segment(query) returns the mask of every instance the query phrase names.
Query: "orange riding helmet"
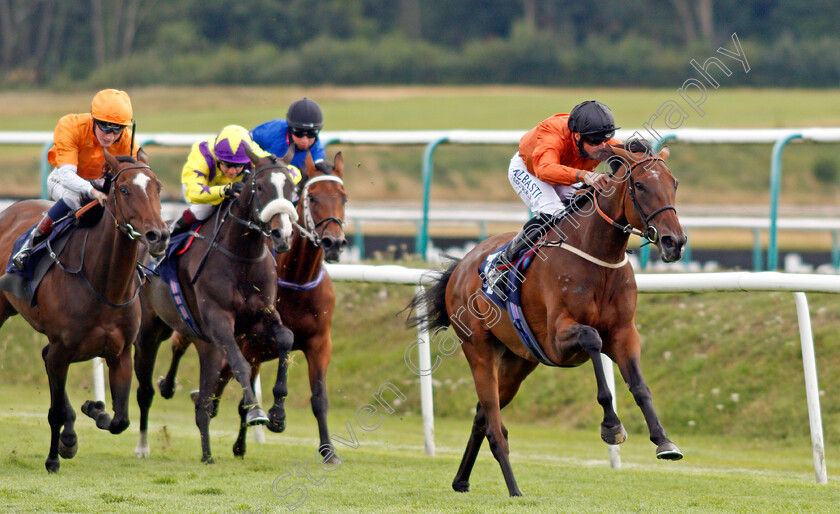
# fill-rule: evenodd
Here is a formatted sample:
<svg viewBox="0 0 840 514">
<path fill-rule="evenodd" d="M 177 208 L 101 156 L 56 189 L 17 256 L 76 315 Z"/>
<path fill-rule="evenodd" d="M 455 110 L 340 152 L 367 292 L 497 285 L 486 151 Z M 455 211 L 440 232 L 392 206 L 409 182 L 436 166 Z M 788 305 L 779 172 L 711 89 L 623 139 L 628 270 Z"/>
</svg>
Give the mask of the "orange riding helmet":
<svg viewBox="0 0 840 514">
<path fill-rule="evenodd" d="M 104 89 L 96 94 L 91 103 L 91 114 L 94 119 L 106 122 L 122 125 L 128 125 L 132 123 L 133 115 L 133 111 L 130 99 L 127 93 L 123 91 L 114 89 Z"/>
</svg>

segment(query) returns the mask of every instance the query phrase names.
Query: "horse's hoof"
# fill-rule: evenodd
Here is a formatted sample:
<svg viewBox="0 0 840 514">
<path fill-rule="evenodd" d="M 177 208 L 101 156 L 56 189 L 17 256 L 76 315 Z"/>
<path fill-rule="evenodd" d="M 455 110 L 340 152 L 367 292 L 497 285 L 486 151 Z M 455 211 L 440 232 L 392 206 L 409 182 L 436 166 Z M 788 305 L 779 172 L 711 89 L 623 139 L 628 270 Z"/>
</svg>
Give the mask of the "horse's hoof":
<svg viewBox="0 0 840 514">
<path fill-rule="evenodd" d="M 105 430 L 110 430 L 112 422 L 111 416 L 103 410 L 97 413 L 95 417 L 96 426 L 100 429 Z"/>
<path fill-rule="evenodd" d="M 656 455 L 658 459 L 671 460 L 679 460 L 683 458 L 682 453 L 672 442 L 668 441 L 661 444 L 657 447 Z"/>
<path fill-rule="evenodd" d="M 616 427 L 607 427 L 602 425 L 601 432 L 602 440 L 608 444 L 613 445 L 617 445 L 623 443 L 627 438 L 627 432 L 621 423 Z"/>
<path fill-rule="evenodd" d="M 72 440 L 72 444 L 66 444 L 60 437 L 58 447 L 58 453 L 62 459 L 72 459 L 76 455 L 78 448 L 78 443 L 75 435 Z"/>
<path fill-rule="evenodd" d="M 174 396 L 175 386 L 175 382 L 171 383 L 167 382 L 165 377 L 161 376 L 158 380 L 157 384 L 161 395 L 165 399 L 170 399 Z"/>
<path fill-rule="evenodd" d="M 453 489 L 457 492 L 465 493 L 469 491 L 469 481 L 458 480 L 454 480 L 452 484 Z"/>
<path fill-rule="evenodd" d="M 52 459 L 48 457 L 45 464 L 46 470 L 50 473 L 58 473 L 60 466 L 60 462 L 58 458 Z"/>
<path fill-rule="evenodd" d="M 267 426 L 269 430 L 275 433 L 282 433 L 285 429 L 286 418 L 284 409 L 273 405 L 269 412 L 269 420 Z"/>
<path fill-rule="evenodd" d="M 210 465 L 215 463 L 214 459 L 210 456 L 205 456 L 207 457 L 203 457 L 201 460 L 202 463 Z"/>
<path fill-rule="evenodd" d="M 239 443 L 235 443 L 233 447 L 233 453 L 235 457 L 240 458 L 244 458 L 244 457 L 246 453 L 246 448 L 244 444 L 242 445 L 237 444 Z"/>
<path fill-rule="evenodd" d="M 83 403 L 81 407 L 81 411 L 86 415 L 94 419 L 96 419 L 97 412 L 105 410 L 105 404 L 101 401 L 92 401 L 88 400 Z"/>
<path fill-rule="evenodd" d="M 108 428 L 112 434 L 120 434 L 128 428 L 130 424 L 130 420 L 123 420 L 125 421 L 117 422 L 111 421 Z"/>
<path fill-rule="evenodd" d="M 135 454 L 137 458 L 149 458 L 150 456 L 150 448 L 147 446 L 143 446 L 139 444 L 135 447 Z"/>
<path fill-rule="evenodd" d="M 246 415 L 245 421 L 247 426 L 264 425 L 268 423 L 269 419 L 264 410 L 257 406 L 250 409 Z"/>
</svg>

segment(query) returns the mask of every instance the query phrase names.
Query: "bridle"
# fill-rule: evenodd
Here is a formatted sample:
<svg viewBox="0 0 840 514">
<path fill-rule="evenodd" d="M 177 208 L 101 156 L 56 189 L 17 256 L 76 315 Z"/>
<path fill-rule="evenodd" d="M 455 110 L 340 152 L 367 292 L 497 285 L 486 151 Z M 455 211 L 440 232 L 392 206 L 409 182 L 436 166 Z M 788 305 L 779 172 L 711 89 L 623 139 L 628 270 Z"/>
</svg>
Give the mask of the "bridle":
<svg viewBox="0 0 840 514">
<path fill-rule="evenodd" d="M 663 159 L 656 157 L 650 157 L 637 162 L 630 166 L 628 175 L 629 183 L 628 187 L 631 200 L 636 211 L 642 220 L 645 226 L 644 233 L 633 228 L 631 224 L 623 225 L 616 222 L 602 211 L 595 198 L 594 204 L 599 214 L 609 223 L 623 232 L 639 236 L 645 239 L 650 243 L 657 243 L 659 239 L 659 235 L 656 228 L 649 223 L 653 218 L 662 212 L 668 210 L 673 210 L 676 214 L 676 208 L 672 205 L 667 205 L 655 210 L 650 215 L 645 215 L 637 199 L 634 184 L 632 178 L 632 170 L 636 167 L 644 163 L 657 161 L 664 162 Z M 596 187 L 596 195 L 600 190 Z"/>
<path fill-rule="evenodd" d="M 108 202 L 106 202 L 104 207 L 106 212 L 113 218 L 117 229 L 124 233 L 129 239 L 134 240 L 140 238 L 144 235 L 137 231 L 131 224 L 126 221 L 126 217 L 120 207 L 120 203 L 117 198 L 118 194 L 115 190 L 114 195 L 114 209 L 117 213 L 111 212 L 108 206 Z M 146 165 L 134 165 L 121 168 L 110 180 L 112 189 L 116 187 L 116 180 L 124 171 L 134 169 L 147 169 L 151 170 L 150 166 Z M 118 216 L 122 219 L 122 223 L 118 220 Z"/>
<path fill-rule="evenodd" d="M 308 192 L 311 185 L 320 182 L 336 182 L 343 185 L 342 178 L 332 175 L 321 175 L 308 179 L 305 183 L 301 192 L 301 198 L 304 222 L 304 226 L 295 223 L 302 236 L 309 240 L 316 247 L 320 247 L 323 235 L 330 223 L 334 223 L 338 224 L 341 230 L 344 231 L 344 221 L 336 217 L 325 217 L 316 223 L 311 213 L 309 196 Z M 317 231 L 318 227 L 322 227 L 320 234 Z"/>
<path fill-rule="evenodd" d="M 263 207 L 260 203 L 259 199 L 256 194 L 256 181 L 260 173 L 270 170 L 288 170 L 288 167 L 276 163 L 259 168 L 253 172 L 250 182 L 251 183 L 248 208 L 250 219 L 246 220 L 238 217 L 229 210 L 234 202 L 229 203 L 227 215 L 229 215 L 232 219 L 249 228 L 257 231 L 269 239 L 271 230 L 268 222 L 263 222 L 260 217 L 260 213 Z M 283 198 L 283 192 L 278 190 L 278 198 Z M 237 202 L 241 199 L 241 195 L 234 200 Z M 247 174 L 251 174 L 251 172 L 244 172 Z M 244 180 L 248 180 L 247 176 Z"/>
</svg>

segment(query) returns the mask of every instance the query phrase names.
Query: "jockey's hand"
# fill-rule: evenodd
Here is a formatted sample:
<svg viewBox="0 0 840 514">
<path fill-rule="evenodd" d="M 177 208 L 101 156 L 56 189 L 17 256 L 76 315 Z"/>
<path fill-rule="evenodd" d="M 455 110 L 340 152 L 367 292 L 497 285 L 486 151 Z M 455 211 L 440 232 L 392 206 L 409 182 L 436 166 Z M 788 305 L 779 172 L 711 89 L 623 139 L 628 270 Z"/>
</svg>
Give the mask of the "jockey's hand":
<svg viewBox="0 0 840 514">
<path fill-rule="evenodd" d="M 224 189 L 225 196 L 230 197 L 236 197 L 240 194 L 244 187 L 244 183 L 242 181 L 239 181 L 228 184 Z"/>
<path fill-rule="evenodd" d="M 581 177 L 583 182 L 590 186 L 594 186 L 602 175 L 602 174 L 592 171 L 590 171 L 581 173 Z"/>
<path fill-rule="evenodd" d="M 104 206 L 108 198 L 106 194 L 99 190 L 94 188 L 91 192 L 91 196 L 97 201 L 98 201 L 100 205 Z"/>
</svg>

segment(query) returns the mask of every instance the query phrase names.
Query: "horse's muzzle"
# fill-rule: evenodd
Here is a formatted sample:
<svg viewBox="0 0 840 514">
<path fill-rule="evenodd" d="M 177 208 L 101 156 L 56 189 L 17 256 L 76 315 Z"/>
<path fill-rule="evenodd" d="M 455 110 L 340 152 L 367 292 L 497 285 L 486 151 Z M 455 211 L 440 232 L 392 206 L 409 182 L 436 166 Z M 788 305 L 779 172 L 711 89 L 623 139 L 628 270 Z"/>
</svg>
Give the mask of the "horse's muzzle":
<svg viewBox="0 0 840 514">
<path fill-rule="evenodd" d="M 677 237 L 669 235 L 664 235 L 660 237 L 658 244 L 661 260 L 664 262 L 674 262 L 680 260 L 682 256 L 687 241 L 687 237 L 684 233 L 681 237 Z"/>
<path fill-rule="evenodd" d="M 270 238 L 275 252 L 280 253 L 284 253 L 290 250 L 290 245 L 292 237 L 292 233 L 289 233 L 289 235 L 284 235 L 283 231 L 279 228 L 275 228 L 270 231 Z"/>
<path fill-rule="evenodd" d="M 346 248 L 347 244 L 346 238 L 343 235 L 339 238 L 335 238 L 331 236 L 324 236 L 321 240 L 320 245 L 324 253 L 325 260 L 330 263 L 334 263 L 338 261 L 341 252 Z"/>
<path fill-rule="evenodd" d="M 150 254 L 156 257 L 162 255 L 166 250 L 170 237 L 168 229 L 159 230 L 154 229 L 146 232 L 144 236 Z"/>
</svg>

